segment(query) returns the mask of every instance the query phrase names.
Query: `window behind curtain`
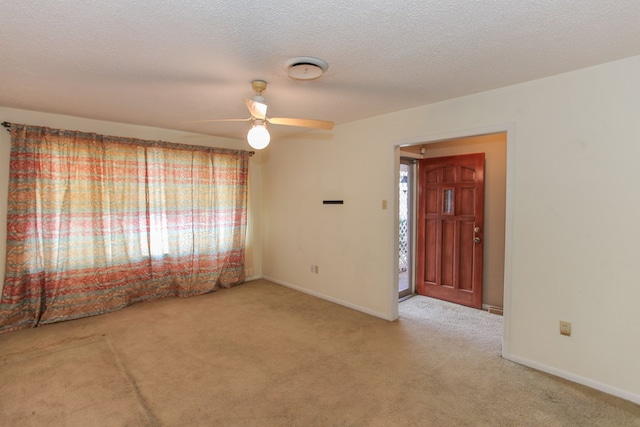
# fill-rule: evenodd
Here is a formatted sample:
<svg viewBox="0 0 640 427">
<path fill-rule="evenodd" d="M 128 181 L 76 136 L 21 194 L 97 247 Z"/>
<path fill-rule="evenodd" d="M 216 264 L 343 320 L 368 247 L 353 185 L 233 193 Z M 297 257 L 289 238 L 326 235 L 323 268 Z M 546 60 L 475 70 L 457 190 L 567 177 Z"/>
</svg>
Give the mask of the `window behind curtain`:
<svg viewBox="0 0 640 427">
<path fill-rule="evenodd" d="M 23 125 L 11 125 L 12 140 L 8 208 L 7 259 L 3 292 L 0 304 L 0 331 L 105 313 L 136 302 L 168 296 L 192 296 L 241 283 L 244 279 L 248 158 L 249 152 L 115 137 Z"/>
</svg>

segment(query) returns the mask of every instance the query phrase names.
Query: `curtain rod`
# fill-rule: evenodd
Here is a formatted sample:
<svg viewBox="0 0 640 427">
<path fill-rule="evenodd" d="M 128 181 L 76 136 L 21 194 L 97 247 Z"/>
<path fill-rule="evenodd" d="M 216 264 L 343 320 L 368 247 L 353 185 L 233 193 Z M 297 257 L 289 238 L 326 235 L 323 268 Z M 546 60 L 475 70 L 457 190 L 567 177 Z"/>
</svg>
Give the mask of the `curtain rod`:
<svg viewBox="0 0 640 427">
<path fill-rule="evenodd" d="M 1 124 L 2 126 L 6 128 L 7 131 L 9 131 L 11 127 L 12 123 L 5 121 L 4 120 Z M 249 151 L 249 155 L 252 156 L 255 154 L 255 151 Z"/>
</svg>

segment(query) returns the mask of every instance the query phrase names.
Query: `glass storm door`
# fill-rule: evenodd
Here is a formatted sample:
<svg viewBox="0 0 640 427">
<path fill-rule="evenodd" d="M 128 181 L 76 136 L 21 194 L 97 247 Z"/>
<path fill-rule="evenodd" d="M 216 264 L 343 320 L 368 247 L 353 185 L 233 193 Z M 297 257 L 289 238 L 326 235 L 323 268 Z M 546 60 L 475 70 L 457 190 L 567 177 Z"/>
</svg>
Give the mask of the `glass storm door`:
<svg viewBox="0 0 640 427">
<path fill-rule="evenodd" d="M 412 232 L 412 198 L 413 194 L 412 187 L 413 175 L 412 177 L 413 164 L 411 160 L 401 159 L 400 168 L 399 191 L 399 274 L 398 282 L 399 286 L 399 299 L 411 295 L 413 291 Z"/>
</svg>

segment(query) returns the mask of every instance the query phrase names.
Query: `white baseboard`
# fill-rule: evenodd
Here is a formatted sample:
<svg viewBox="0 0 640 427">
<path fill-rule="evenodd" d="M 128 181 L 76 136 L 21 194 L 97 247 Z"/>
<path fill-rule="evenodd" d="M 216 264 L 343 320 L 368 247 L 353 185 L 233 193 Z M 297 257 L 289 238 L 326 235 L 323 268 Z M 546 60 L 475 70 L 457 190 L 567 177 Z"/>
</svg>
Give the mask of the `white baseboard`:
<svg viewBox="0 0 640 427">
<path fill-rule="evenodd" d="M 544 372 L 560 377 L 565 379 L 603 392 L 632 402 L 640 405 L 640 395 L 621 389 L 584 377 L 533 361 L 521 357 L 503 353 L 502 357 L 506 359 L 525 366 Z"/>
<path fill-rule="evenodd" d="M 392 321 L 395 319 L 389 319 L 385 314 L 338 299 L 314 291 L 274 278 L 267 276 L 263 276 L 262 278 L 280 285 L 302 292 L 324 300 L 329 301 L 366 314 L 386 320 Z"/>
</svg>

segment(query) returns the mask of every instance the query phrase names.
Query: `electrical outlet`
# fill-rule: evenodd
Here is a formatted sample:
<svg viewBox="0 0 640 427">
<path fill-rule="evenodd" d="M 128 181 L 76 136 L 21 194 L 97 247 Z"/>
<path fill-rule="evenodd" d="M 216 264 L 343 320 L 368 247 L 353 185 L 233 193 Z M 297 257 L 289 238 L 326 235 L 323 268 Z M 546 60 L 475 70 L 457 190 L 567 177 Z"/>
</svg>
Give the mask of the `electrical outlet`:
<svg viewBox="0 0 640 427">
<path fill-rule="evenodd" d="M 311 265 L 310 267 L 310 271 L 311 273 L 315 273 L 315 265 Z"/>
<path fill-rule="evenodd" d="M 385 210 L 388 208 L 388 201 L 385 199 L 383 199 L 382 202 L 382 209 Z"/>
<path fill-rule="evenodd" d="M 314 269 L 314 273 L 317 274 L 319 273 L 319 267 L 316 265 Z"/>
<path fill-rule="evenodd" d="M 571 336 L 571 322 L 565 321 L 560 321 L 559 324 L 560 334 L 566 336 Z"/>
</svg>

